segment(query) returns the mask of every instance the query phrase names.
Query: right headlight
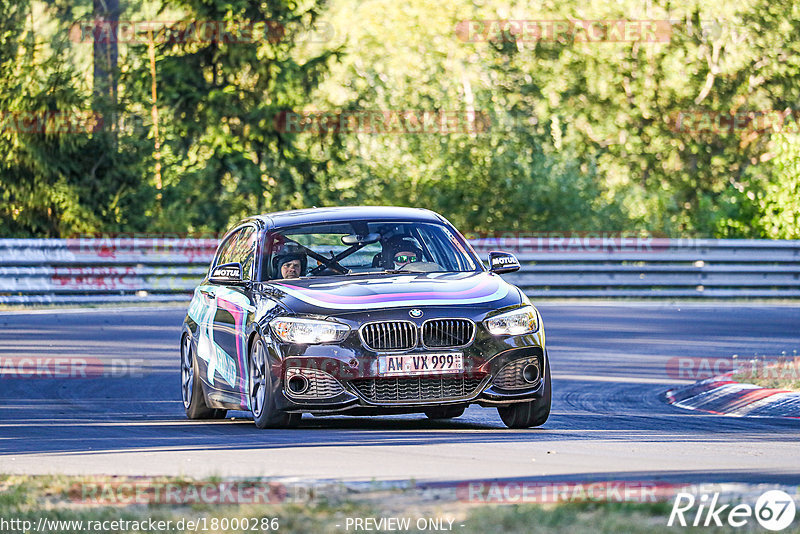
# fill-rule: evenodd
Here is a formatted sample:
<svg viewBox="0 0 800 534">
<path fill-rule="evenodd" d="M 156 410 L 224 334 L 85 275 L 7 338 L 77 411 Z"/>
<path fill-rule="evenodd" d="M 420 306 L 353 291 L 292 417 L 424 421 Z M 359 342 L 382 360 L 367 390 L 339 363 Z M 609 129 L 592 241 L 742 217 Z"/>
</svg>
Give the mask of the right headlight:
<svg viewBox="0 0 800 534">
<path fill-rule="evenodd" d="M 538 316 L 536 310 L 531 306 L 525 306 L 484 320 L 484 324 L 489 332 L 493 335 L 497 336 L 506 335 L 519 335 L 536 332 L 539 328 Z"/>
<path fill-rule="evenodd" d="M 346 337 L 351 329 L 346 325 L 330 321 L 293 317 L 278 317 L 269 322 L 273 331 L 280 340 L 287 343 L 304 344 L 314 344 L 340 342 Z"/>
</svg>

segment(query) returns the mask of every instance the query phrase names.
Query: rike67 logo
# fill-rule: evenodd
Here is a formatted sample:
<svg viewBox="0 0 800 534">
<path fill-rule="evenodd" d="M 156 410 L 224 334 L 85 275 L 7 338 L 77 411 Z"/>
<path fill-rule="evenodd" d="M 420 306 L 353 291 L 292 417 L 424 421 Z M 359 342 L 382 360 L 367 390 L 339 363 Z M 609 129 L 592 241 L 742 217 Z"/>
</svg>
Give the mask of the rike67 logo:
<svg viewBox="0 0 800 534">
<path fill-rule="evenodd" d="M 720 493 L 708 494 L 703 494 L 698 497 L 689 493 L 678 493 L 675 498 L 667 526 L 722 527 L 726 524 L 731 527 L 743 527 L 754 517 L 761 527 L 771 531 L 780 531 L 790 526 L 795 518 L 796 508 L 794 499 L 784 491 L 776 490 L 770 490 L 759 496 L 753 508 L 748 504 L 739 504 L 735 505 L 719 503 Z"/>
</svg>

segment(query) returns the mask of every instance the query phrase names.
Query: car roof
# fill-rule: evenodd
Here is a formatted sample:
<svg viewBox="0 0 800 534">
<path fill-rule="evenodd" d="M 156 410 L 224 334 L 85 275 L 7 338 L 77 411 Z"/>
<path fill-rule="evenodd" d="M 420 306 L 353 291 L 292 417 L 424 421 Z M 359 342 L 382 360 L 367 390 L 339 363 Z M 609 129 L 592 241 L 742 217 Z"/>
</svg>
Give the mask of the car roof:
<svg viewBox="0 0 800 534">
<path fill-rule="evenodd" d="M 303 224 L 333 222 L 346 222 L 358 220 L 386 220 L 432 222 L 445 222 L 444 218 L 432 211 L 426 209 L 389 206 L 347 206 L 345 207 L 324 207 L 283 211 L 258 215 L 249 218 L 246 220 L 260 220 L 269 228 L 278 228 Z"/>
</svg>

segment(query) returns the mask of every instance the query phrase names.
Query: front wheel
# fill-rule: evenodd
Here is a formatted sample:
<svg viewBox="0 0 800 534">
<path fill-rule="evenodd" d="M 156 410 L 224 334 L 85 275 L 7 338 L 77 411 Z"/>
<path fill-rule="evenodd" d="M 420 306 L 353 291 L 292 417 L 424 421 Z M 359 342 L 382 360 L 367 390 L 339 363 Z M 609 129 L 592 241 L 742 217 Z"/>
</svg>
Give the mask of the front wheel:
<svg viewBox="0 0 800 534">
<path fill-rule="evenodd" d="M 186 415 L 190 419 L 223 419 L 226 415 L 227 411 L 223 409 L 213 409 L 208 407 L 204 397 L 196 360 L 194 356 L 189 335 L 184 335 L 181 345 L 181 361 L 182 399 Z"/>
<path fill-rule="evenodd" d="M 544 389 L 542 398 L 530 402 L 514 404 L 507 406 L 497 408 L 500 416 L 504 424 L 509 428 L 527 428 L 540 426 L 546 422 L 549 416 L 551 407 L 551 378 L 550 373 L 549 358 L 547 358 L 545 369 L 545 378 Z"/>
<path fill-rule="evenodd" d="M 293 427 L 299 424 L 302 414 L 291 414 L 279 411 L 275 408 L 272 377 L 269 367 L 267 352 L 263 342 L 260 338 L 255 338 L 251 348 L 249 362 L 249 381 L 248 392 L 252 414 L 257 427 L 262 429 L 267 428 L 280 428 Z"/>
</svg>

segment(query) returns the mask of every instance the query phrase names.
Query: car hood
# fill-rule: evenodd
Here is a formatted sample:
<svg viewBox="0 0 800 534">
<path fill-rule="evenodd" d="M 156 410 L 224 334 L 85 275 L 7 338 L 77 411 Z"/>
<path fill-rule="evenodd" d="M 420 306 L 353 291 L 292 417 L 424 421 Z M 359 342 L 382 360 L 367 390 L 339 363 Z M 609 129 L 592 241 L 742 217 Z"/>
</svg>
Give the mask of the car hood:
<svg viewBox="0 0 800 534">
<path fill-rule="evenodd" d="M 277 281 L 265 284 L 264 292 L 296 313 L 325 315 L 391 308 L 433 306 L 481 306 L 497 308 L 520 303 L 521 299 L 516 287 L 506 282 L 498 275 L 485 272 L 464 273 L 432 273 L 384 274 L 328 277 Z"/>
</svg>

